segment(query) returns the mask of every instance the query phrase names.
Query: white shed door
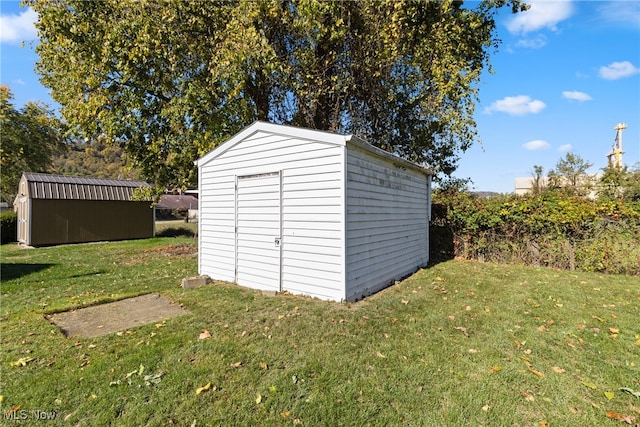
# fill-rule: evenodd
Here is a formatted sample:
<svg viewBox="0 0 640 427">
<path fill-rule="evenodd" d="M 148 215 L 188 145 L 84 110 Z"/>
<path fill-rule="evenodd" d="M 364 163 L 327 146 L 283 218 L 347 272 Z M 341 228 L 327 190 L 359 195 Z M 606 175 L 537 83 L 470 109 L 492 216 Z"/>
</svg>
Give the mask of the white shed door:
<svg viewBox="0 0 640 427">
<path fill-rule="evenodd" d="M 281 291 L 281 187 L 280 172 L 265 174 L 242 176 L 237 177 L 236 198 L 236 284 L 257 289 Z"/>
</svg>

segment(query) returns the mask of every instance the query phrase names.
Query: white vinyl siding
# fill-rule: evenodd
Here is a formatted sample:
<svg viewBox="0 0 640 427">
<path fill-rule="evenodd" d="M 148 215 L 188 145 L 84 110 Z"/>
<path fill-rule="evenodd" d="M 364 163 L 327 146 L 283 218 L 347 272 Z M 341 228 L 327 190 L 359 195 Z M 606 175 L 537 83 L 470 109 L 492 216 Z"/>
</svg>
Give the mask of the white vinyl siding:
<svg viewBox="0 0 640 427">
<path fill-rule="evenodd" d="M 341 257 L 344 231 L 343 217 L 344 203 L 342 148 L 338 145 L 265 132 L 257 132 L 231 147 L 200 167 L 200 273 L 219 280 L 236 281 L 243 286 L 242 277 L 235 276 L 235 230 L 234 193 L 235 177 L 280 171 L 282 175 L 282 204 L 281 209 L 282 233 L 281 290 L 327 299 L 344 300 L 344 265 Z M 267 275 L 256 270 L 257 275 Z"/>
<path fill-rule="evenodd" d="M 331 300 L 355 300 L 368 295 L 415 271 L 428 262 L 428 222 L 430 172 L 379 150 L 354 137 L 272 124 L 257 122 L 198 160 L 200 201 L 199 224 L 199 272 L 216 280 L 223 280 L 258 289 L 272 289 Z M 271 182 L 267 191 L 259 191 L 258 181 Z M 280 248 L 274 251 L 274 240 L 279 234 Z"/>
<path fill-rule="evenodd" d="M 415 271 L 418 267 L 426 265 L 428 261 L 428 201 L 429 181 L 426 175 L 401 167 L 397 167 L 387 160 L 377 158 L 356 147 L 349 147 L 347 157 L 347 298 L 351 299 L 372 293 Z"/>
</svg>

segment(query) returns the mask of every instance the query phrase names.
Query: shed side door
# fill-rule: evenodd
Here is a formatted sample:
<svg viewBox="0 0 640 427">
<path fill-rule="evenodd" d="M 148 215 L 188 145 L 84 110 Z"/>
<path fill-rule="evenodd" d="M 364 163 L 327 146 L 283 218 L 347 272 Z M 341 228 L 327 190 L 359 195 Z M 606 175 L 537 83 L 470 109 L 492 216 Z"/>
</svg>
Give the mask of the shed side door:
<svg viewBox="0 0 640 427">
<path fill-rule="evenodd" d="M 281 291 L 281 181 L 279 172 L 274 173 L 242 176 L 237 176 L 236 198 L 236 284 L 262 290 Z"/>
</svg>

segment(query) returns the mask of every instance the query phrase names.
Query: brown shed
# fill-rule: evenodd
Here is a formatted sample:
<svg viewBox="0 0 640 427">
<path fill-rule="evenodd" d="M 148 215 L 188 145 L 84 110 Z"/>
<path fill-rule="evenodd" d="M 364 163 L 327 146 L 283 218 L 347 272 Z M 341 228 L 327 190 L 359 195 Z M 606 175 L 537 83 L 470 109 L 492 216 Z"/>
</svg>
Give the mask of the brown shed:
<svg viewBox="0 0 640 427">
<path fill-rule="evenodd" d="M 137 181 L 65 176 L 37 173 L 24 173 L 19 183 L 18 195 L 16 199 L 18 218 L 18 242 L 32 246 L 39 246 L 86 242 L 148 238 L 154 235 L 154 212 L 149 201 L 132 201 L 133 189 L 149 185 L 145 182 Z"/>
</svg>

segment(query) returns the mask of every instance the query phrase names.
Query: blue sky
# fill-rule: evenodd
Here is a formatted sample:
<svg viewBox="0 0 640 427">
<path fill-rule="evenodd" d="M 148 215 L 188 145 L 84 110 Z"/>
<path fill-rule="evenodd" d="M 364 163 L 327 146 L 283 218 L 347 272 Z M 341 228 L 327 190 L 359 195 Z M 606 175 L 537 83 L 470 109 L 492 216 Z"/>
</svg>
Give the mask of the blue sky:
<svg viewBox="0 0 640 427">
<path fill-rule="evenodd" d="M 593 1 L 549 0 L 530 0 L 531 10 L 513 16 L 506 8 L 498 17 L 497 35 L 503 42 L 491 59 L 494 74 L 484 73 L 479 86 L 480 99 L 475 116 L 481 141 L 462 156 L 456 176 L 472 178 L 472 189 L 484 191 L 513 192 L 515 177 L 531 176 L 534 165 L 544 166 L 545 174 L 569 151 L 594 164 L 590 171 L 595 173 L 607 165 L 606 155 L 611 149 L 615 136 L 614 126 L 623 121 L 628 127 L 623 133 L 624 163 L 630 166 L 640 162 L 640 0 Z M 19 2 L 1 0 L 0 49 L 1 59 L 0 82 L 9 86 L 15 96 L 14 103 L 18 108 L 30 100 L 40 100 L 55 108 L 55 104 L 33 70 L 37 57 L 32 49 L 38 38 L 32 23 L 36 16 L 31 10 L 20 8 Z"/>
</svg>

